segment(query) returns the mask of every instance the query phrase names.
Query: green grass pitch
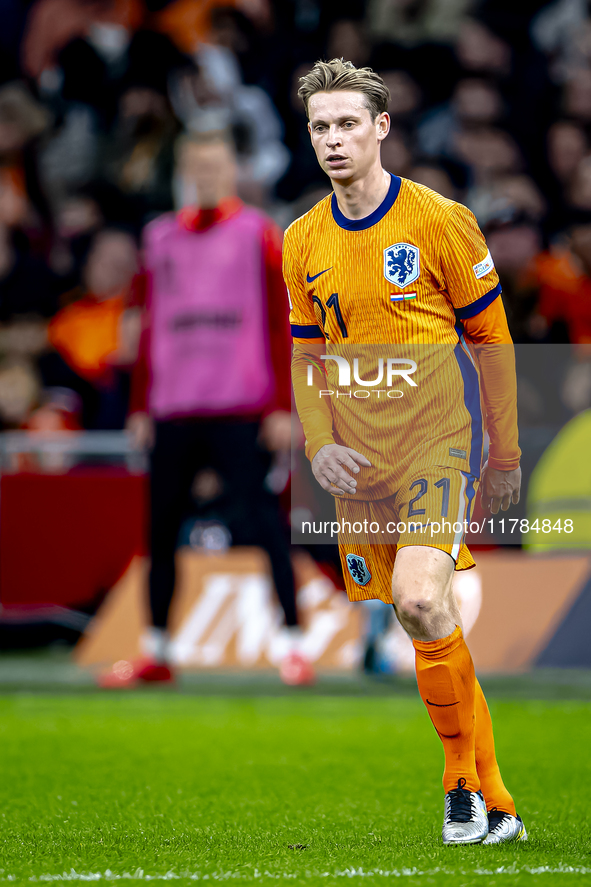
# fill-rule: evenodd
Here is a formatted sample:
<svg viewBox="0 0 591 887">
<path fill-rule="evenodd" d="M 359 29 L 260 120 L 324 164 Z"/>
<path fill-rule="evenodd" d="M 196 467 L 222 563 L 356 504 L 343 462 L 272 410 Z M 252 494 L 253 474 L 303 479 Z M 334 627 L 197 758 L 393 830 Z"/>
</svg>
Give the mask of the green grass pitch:
<svg viewBox="0 0 591 887">
<path fill-rule="evenodd" d="M 227 881 L 231 884 L 365 884 L 454 885 L 591 884 L 591 703 L 585 701 L 491 699 L 501 767 L 531 835 L 528 843 L 498 847 L 445 848 L 440 844 L 442 750 L 418 698 L 394 693 L 362 698 L 297 692 L 275 698 L 140 692 L 115 695 L 76 691 L 65 694 L 19 692 L 0 696 L 0 880 L 9 883 L 169 879 L 183 883 Z"/>
</svg>

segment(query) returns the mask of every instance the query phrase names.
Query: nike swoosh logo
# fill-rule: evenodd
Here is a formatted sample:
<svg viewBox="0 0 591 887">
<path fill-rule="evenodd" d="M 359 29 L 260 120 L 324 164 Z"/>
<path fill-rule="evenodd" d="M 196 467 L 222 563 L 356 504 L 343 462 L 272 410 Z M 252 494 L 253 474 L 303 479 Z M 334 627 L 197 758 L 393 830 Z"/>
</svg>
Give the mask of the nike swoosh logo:
<svg viewBox="0 0 591 887">
<path fill-rule="evenodd" d="M 439 707 L 450 707 L 459 704 L 459 701 L 453 702 L 455 703 L 445 704 L 440 704 L 434 703 L 426 699 L 426 703 L 429 705 Z"/>
<path fill-rule="evenodd" d="M 308 272 L 307 276 L 307 282 L 310 283 L 325 273 L 332 269 L 333 265 L 329 268 L 324 270 L 313 276 L 310 276 Z"/>
</svg>

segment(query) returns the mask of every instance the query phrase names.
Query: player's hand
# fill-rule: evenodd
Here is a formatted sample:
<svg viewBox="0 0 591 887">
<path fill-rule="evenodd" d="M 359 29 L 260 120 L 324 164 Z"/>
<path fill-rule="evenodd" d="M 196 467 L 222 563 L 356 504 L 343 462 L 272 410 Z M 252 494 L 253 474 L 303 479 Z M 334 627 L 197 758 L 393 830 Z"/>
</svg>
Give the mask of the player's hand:
<svg viewBox="0 0 591 887">
<path fill-rule="evenodd" d="M 261 424 L 259 436 L 261 442 L 270 452 L 285 451 L 290 451 L 291 446 L 292 426 L 292 417 L 290 412 L 282 410 L 276 410 L 264 418 Z"/>
<path fill-rule="evenodd" d="M 134 448 L 138 450 L 146 450 L 152 448 L 154 441 L 154 426 L 153 421 L 147 413 L 141 412 L 136 412 L 129 416 L 126 423 L 126 429 L 132 438 Z"/>
<path fill-rule="evenodd" d="M 312 461 L 312 471 L 316 479 L 324 490 L 335 496 L 341 496 L 345 494 L 355 494 L 357 482 L 353 476 L 359 473 L 361 467 L 371 467 L 371 463 L 361 454 L 350 448 L 335 444 L 324 445 L 317 453 Z"/>
<path fill-rule="evenodd" d="M 508 471 L 504 471 L 490 467 L 487 461 L 483 468 L 481 478 L 481 490 L 480 494 L 482 507 L 493 514 L 497 514 L 500 507 L 503 511 L 507 511 L 511 503 L 517 504 L 520 498 L 521 476 L 521 467 Z"/>
</svg>

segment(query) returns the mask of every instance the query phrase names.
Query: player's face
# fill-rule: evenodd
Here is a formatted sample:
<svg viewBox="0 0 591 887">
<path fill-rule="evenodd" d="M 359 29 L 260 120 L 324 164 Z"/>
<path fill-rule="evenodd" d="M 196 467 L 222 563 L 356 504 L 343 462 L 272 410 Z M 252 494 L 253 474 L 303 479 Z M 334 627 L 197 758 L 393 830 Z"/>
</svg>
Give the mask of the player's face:
<svg viewBox="0 0 591 887">
<path fill-rule="evenodd" d="M 327 93 L 317 93 L 310 98 L 309 105 L 310 120 L 308 127 L 319 164 L 332 180 L 344 182 L 363 178 L 379 160 L 379 147 L 389 130 L 389 117 L 387 113 L 380 114 L 372 121 L 365 96 L 360 92 L 336 91 Z"/>
<path fill-rule="evenodd" d="M 208 209 L 217 206 L 219 202 L 235 193 L 237 171 L 236 162 L 232 152 L 228 145 L 221 141 L 201 144 L 188 142 L 184 145 L 180 153 L 178 167 L 181 177 L 187 181 L 193 183 L 196 187 L 199 206 L 203 209 Z"/>
</svg>

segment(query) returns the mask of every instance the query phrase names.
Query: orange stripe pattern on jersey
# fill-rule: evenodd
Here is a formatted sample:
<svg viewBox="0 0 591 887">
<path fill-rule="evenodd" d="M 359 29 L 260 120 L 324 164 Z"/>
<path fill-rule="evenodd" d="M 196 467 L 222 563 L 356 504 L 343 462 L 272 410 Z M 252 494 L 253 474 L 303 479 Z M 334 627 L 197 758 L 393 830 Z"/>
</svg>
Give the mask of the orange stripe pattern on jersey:
<svg viewBox="0 0 591 887">
<path fill-rule="evenodd" d="M 479 278 L 474 268 L 486 260 L 488 250 L 473 214 L 465 207 L 439 195 L 422 185 L 393 176 L 383 215 L 360 220 L 364 227 L 343 228 L 337 220 L 349 222 L 339 213 L 335 195 L 328 196 L 288 228 L 284 244 L 284 273 L 292 304 L 290 320 L 295 340 L 312 338 L 314 332 L 332 343 L 457 343 L 455 311 L 461 311 L 484 297 L 500 293 L 498 277 L 491 261 L 489 270 Z"/>
<path fill-rule="evenodd" d="M 364 220 L 349 220 L 340 213 L 334 193 L 291 225 L 284 240 L 284 274 L 290 295 L 292 333 L 296 347 L 292 371 L 297 405 L 306 435 L 308 456 L 311 460 L 322 445 L 334 441 L 357 448 L 353 440 L 370 443 L 372 425 L 381 442 L 374 441 L 386 461 L 393 456 L 382 451 L 384 439 L 400 464 L 402 452 L 384 431 L 395 417 L 405 418 L 406 451 L 414 451 L 409 435 L 416 440 L 433 439 L 433 429 L 425 428 L 425 412 L 422 423 L 400 404 L 394 412 L 386 402 L 368 404 L 355 434 L 354 405 L 329 405 L 318 402 L 318 389 L 334 387 L 335 366 L 327 367 L 326 379 L 314 369 L 314 390 L 306 385 L 309 363 L 319 363 L 313 342 L 323 343 L 321 352 L 359 344 L 441 345 L 438 394 L 431 388 L 413 396 L 416 407 L 428 397 L 433 416 L 457 414 L 446 430 L 450 440 L 440 448 L 434 439 L 429 456 L 429 464 L 450 464 L 445 454 L 450 449 L 467 454 L 463 464 L 455 460 L 452 466 L 475 473 L 476 454 L 468 439 L 475 422 L 483 420 L 466 403 L 478 381 L 477 371 L 458 347 L 463 323 L 470 342 L 494 342 L 503 354 L 494 361 L 489 353 L 487 362 L 496 375 L 496 396 L 490 399 L 496 414 L 491 416 L 491 465 L 508 470 L 519 465 L 512 347 L 500 296 L 500 284 L 490 255 L 474 216 L 467 208 L 413 182 L 392 176 L 388 195 L 380 207 Z M 339 425 L 347 428 L 347 437 L 339 434 Z M 391 491 L 377 490 L 375 495 L 390 495 Z M 440 429 L 434 436 L 443 441 Z M 511 352 L 499 347 L 504 342 Z"/>
</svg>

